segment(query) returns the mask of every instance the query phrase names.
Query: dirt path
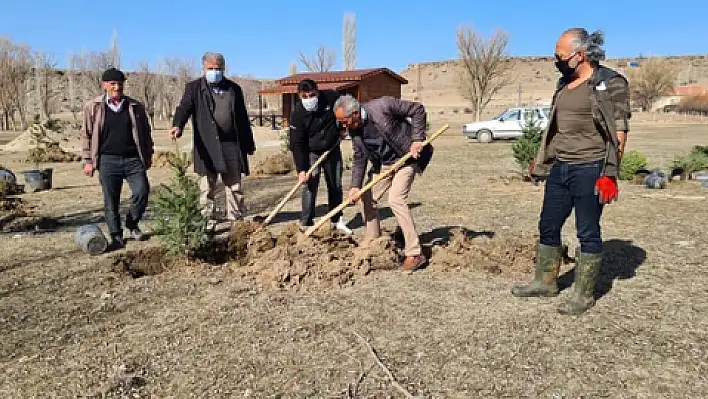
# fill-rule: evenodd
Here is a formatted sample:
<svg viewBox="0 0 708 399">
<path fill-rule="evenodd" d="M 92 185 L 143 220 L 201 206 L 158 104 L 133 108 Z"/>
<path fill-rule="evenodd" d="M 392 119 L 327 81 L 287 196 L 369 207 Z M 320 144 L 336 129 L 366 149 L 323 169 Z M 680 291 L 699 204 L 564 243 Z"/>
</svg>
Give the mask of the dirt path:
<svg viewBox="0 0 708 399">
<path fill-rule="evenodd" d="M 0 334 L 0 391 L 3 397 L 31 397 L 37 395 L 68 397 L 91 395 L 149 397 L 178 396 L 395 397 L 400 395 L 357 334 L 367 340 L 398 382 L 412 394 L 428 397 L 575 396 L 612 397 L 705 397 L 708 393 L 708 323 L 705 297 L 708 271 L 704 200 L 689 199 L 706 195 L 706 189 L 692 183 L 675 184 L 661 193 L 622 183 L 620 201 L 608 206 L 603 221 L 606 256 L 596 307 L 583 317 L 561 317 L 554 308 L 569 292 L 553 299 L 521 300 L 509 295 L 509 287 L 531 276 L 520 271 L 481 271 L 485 246 L 466 253 L 468 261 L 449 268 L 439 263 L 414 274 L 376 270 L 341 286 L 308 283 L 285 289 L 262 286 L 242 277 L 232 265 L 191 265 L 136 279 L 112 270 L 110 253 L 94 258 L 80 253 L 72 243 L 73 229 L 68 221 L 52 234 L 0 235 L 0 318 L 3 328 Z M 416 181 L 411 195 L 416 221 L 427 245 L 444 242 L 452 227 L 463 226 L 479 245 L 517 246 L 519 236 L 535 234 L 543 189 L 510 179 L 513 166 L 508 143 L 478 145 L 452 135 L 440 139 L 431 169 Z M 91 209 L 100 217 L 100 190 L 95 183 L 76 179 L 73 166 L 59 166 L 57 180 L 68 189 L 26 196 L 27 202 L 46 214 Z M 634 133 L 629 148 L 645 151 L 652 162 L 658 162 L 699 142 L 697 134 L 682 133 L 683 140 L 657 144 L 662 132 L 649 128 Z M 246 180 L 250 208 L 265 214 L 294 183 L 294 176 Z M 276 232 L 298 216 L 298 199 L 289 203 L 273 228 Z M 352 207 L 344 213 L 359 234 L 362 226 Z M 574 223 L 570 219 L 563 236 L 574 250 Z M 391 231 L 395 225 L 389 210 L 383 209 L 384 227 Z M 566 288 L 573 279 L 566 264 L 561 282 Z M 130 248 L 157 246 L 158 237 L 142 244 L 129 243 Z M 150 175 L 157 181 L 166 179 L 166 171 L 153 170 Z"/>
</svg>

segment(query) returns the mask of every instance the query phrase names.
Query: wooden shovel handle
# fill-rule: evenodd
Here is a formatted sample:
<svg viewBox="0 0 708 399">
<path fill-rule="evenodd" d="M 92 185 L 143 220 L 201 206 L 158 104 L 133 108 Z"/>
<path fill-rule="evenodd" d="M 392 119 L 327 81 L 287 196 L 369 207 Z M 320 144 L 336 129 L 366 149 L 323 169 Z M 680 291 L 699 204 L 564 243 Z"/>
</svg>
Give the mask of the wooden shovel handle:
<svg viewBox="0 0 708 399">
<path fill-rule="evenodd" d="M 285 205 L 302 185 L 303 183 L 298 180 L 298 181 L 295 185 L 268 216 L 263 223 L 265 225 L 269 223 L 275 216 Z M 327 150 L 329 151 L 324 152 L 309 169 L 306 173 L 308 179 L 311 174 L 326 158 L 329 154 L 331 150 Z"/>
<path fill-rule="evenodd" d="M 407 153 L 387 170 L 379 174 L 360 190 L 360 194 L 363 194 L 371 189 L 382 180 L 392 174 L 403 165 L 411 158 L 411 154 Z M 333 216 L 351 204 L 351 199 L 346 198 L 341 204 L 320 219 L 304 233 L 308 237 L 317 230 Z M 449 124 L 446 124 L 442 127 L 423 142 L 423 147 L 427 146 L 427 145 L 441 135 L 449 128 Z"/>
</svg>

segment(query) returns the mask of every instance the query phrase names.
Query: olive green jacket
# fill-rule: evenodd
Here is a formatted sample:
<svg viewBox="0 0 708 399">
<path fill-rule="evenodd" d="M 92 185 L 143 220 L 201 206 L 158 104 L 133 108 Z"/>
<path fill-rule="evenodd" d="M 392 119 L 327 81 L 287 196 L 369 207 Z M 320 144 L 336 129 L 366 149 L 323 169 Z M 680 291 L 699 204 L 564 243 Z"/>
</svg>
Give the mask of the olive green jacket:
<svg viewBox="0 0 708 399">
<path fill-rule="evenodd" d="M 606 154 L 603 175 L 611 177 L 618 177 L 620 160 L 617 132 L 628 132 L 631 115 L 629 89 L 626 78 L 612 69 L 602 66 L 597 66 L 589 82 L 592 88 L 591 95 L 591 103 L 593 118 L 606 143 Z M 543 135 L 540 148 L 536 156 L 534 165 L 531 174 L 537 177 L 545 177 L 550 174 L 550 170 L 555 160 L 555 154 L 548 148 L 556 132 L 556 101 L 558 93 L 568 83 L 561 79 L 558 84 L 552 100 L 549 125 Z"/>
</svg>

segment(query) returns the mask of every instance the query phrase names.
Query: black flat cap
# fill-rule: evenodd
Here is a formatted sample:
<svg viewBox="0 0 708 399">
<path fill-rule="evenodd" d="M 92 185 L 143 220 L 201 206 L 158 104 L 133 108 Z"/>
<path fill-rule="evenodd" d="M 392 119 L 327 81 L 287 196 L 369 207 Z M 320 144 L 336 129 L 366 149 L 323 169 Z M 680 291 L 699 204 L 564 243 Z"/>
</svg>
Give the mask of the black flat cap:
<svg viewBox="0 0 708 399">
<path fill-rule="evenodd" d="M 115 68 L 108 68 L 102 75 L 102 81 L 104 82 L 108 82 L 113 81 L 122 82 L 126 80 L 124 73 L 119 70 Z"/>
</svg>

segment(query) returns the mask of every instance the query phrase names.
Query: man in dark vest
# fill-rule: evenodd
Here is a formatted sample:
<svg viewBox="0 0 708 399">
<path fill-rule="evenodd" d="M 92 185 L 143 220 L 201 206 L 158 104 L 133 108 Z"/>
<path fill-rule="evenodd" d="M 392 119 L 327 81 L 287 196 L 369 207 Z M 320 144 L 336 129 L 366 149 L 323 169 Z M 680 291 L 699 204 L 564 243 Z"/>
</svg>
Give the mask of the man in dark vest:
<svg viewBox="0 0 708 399">
<path fill-rule="evenodd" d="M 102 79 L 105 93 L 85 104 L 83 110 L 83 124 L 82 133 L 84 174 L 91 177 L 98 170 L 104 198 L 104 214 L 111 238 L 109 249 L 118 249 L 124 246 L 119 209 L 123 180 L 127 181 L 132 193 L 130 210 L 126 216 L 125 226 L 134 240 L 142 240 L 144 236 L 138 225 L 146 209 L 150 189 L 146 172 L 152 165 L 153 145 L 149 121 L 144 104 L 123 94 L 125 75 L 114 67 L 103 72 Z"/>
<path fill-rule="evenodd" d="M 320 177 L 320 171 L 323 172 L 327 188 L 329 209 L 332 210 L 342 203 L 343 196 L 342 183 L 343 163 L 340 145 L 340 131 L 333 110 L 334 102 L 340 97 L 339 93 L 333 90 L 318 90 L 317 83 L 310 79 L 305 79 L 298 84 L 298 94 L 300 101 L 296 104 L 290 119 L 290 148 L 292 152 L 299 180 L 303 184 L 302 195 L 302 210 L 300 222 L 302 228 L 313 225 L 315 213 L 316 199 Z M 352 234 L 343 219 L 342 211 L 332 217 L 331 221 L 334 228 L 348 235 Z M 308 178 L 307 171 L 327 150 L 331 151 L 320 165 Z"/>
<path fill-rule="evenodd" d="M 200 176 L 200 201 L 205 216 L 210 219 L 209 225 L 212 229 L 216 224 L 213 215 L 215 190 L 219 176 L 225 187 L 227 211 L 227 219 L 232 222 L 240 220 L 245 216 L 246 210 L 242 188 L 242 175 L 249 175 L 247 155 L 253 155 L 255 151 L 255 144 L 242 89 L 239 85 L 224 76 L 225 60 L 221 53 L 206 52 L 202 58 L 203 68 L 203 76 L 187 84 L 182 98 L 174 114 L 170 138 L 175 139 L 181 137 L 186 122 L 192 117 L 194 170 Z"/>
<path fill-rule="evenodd" d="M 540 239 L 535 277 L 530 284 L 512 288 L 512 294 L 521 297 L 558 295 L 557 279 L 562 258 L 561 229 L 574 208 L 580 249 L 577 253 L 573 291 L 567 301 L 559 306 L 558 311 L 563 314 L 582 314 L 595 304 L 594 291 L 599 276 L 603 250 L 600 223 L 603 205 L 615 200 L 618 194 L 617 178 L 629 128 L 630 110 L 628 83 L 622 75 L 599 64 L 604 57 L 602 32 L 589 33 L 583 28 L 572 28 L 563 33 L 557 42 L 555 53 L 557 68 L 562 75 L 553 98 L 549 125 L 543 136 L 540 148 L 528 174 L 533 180 L 546 179 L 545 191 L 539 226 Z"/>
</svg>

